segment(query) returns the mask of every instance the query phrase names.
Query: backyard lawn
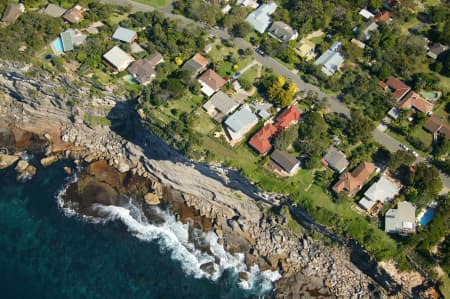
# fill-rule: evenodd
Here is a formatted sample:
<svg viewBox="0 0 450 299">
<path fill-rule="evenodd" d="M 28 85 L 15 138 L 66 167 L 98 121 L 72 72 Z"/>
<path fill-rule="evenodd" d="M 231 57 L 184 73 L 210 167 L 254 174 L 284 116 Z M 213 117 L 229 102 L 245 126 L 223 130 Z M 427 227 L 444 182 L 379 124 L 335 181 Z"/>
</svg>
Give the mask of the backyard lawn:
<svg viewBox="0 0 450 299">
<path fill-rule="evenodd" d="M 172 2 L 174 2 L 171 0 L 133 0 L 133 1 L 137 2 L 151 6 L 158 8 L 160 8 L 164 7 L 168 5 Z"/>
</svg>

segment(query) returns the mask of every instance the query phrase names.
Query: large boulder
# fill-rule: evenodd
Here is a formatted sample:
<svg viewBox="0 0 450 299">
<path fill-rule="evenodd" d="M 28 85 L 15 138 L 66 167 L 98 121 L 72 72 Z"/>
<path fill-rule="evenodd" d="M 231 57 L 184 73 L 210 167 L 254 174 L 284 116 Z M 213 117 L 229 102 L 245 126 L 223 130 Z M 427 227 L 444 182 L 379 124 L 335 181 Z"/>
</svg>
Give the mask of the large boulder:
<svg viewBox="0 0 450 299">
<path fill-rule="evenodd" d="M 58 157 L 56 156 L 50 156 L 43 158 L 40 160 L 41 164 L 45 167 L 49 166 L 57 161 L 58 161 Z"/>
<path fill-rule="evenodd" d="M 8 167 L 14 164 L 19 158 L 19 157 L 11 155 L 4 154 L 0 154 L 0 169 L 3 169 Z"/>
</svg>

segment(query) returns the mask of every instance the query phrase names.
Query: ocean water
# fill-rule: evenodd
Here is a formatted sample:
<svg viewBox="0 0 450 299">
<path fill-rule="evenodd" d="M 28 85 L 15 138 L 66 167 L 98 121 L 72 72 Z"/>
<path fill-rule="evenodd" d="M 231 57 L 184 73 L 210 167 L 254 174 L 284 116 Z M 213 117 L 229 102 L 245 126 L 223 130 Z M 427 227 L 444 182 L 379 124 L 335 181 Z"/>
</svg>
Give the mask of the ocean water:
<svg viewBox="0 0 450 299">
<path fill-rule="evenodd" d="M 199 261 L 210 257 L 201 254 L 190 248 L 184 232 L 186 228 L 166 212 L 159 211 L 165 216 L 166 221 L 162 227 L 151 226 L 141 219 L 140 214 L 131 203 L 124 207 L 98 207 L 108 214 L 108 221 L 99 222 L 86 220 L 76 215 L 70 215 L 59 207 L 57 196 L 62 190 L 68 179 L 62 168 L 62 161 L 48 168 L 38 168 L 38 174 L 31 180 L 25 183 L 18 183 L 12 169 L 0 171 L 0 298 L 170 298 L 254 298 L 271 292 L 271 282 L 277 275 L 271 272 L 261 273 L 253 267 L 248 283 L 241 284 L 237 271 L 244 266 L 239 257 L 225 254 L 212 234 L 204 236 L 211 244 L 211 250 L 216 263 L 211 276 L 199 270 Z"/>
</svg>

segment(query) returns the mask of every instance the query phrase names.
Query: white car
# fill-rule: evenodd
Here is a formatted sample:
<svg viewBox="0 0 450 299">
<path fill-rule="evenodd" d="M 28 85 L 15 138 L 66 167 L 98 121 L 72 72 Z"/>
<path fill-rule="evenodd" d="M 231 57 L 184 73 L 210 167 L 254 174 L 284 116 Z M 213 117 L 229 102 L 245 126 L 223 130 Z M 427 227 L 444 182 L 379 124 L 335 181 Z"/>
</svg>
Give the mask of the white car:
<svg viewBox="0 0 450 299">
<path fill-rule="evenodd" d="M 416 158 L 420 156 L 419 155 L 416 151 L 412 151 L 412 153 Z"/>
</svg>

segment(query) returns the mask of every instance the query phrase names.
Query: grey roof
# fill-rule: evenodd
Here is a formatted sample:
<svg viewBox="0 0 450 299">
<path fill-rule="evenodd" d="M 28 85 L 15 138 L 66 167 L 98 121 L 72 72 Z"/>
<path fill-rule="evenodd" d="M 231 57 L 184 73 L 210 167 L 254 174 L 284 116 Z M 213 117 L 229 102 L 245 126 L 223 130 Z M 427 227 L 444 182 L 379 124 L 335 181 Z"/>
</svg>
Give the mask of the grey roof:
<svg viewBox="0 0 450 299">
<path fill-rule="evenodd" d="M 362 31 L 362 35 L 365 40 L 366 40 L 370 39 L 371 35 L 371 32 L 373 32 L 377 30 L 379 26 L 378 25 L 377 23 L 373 22 L 372 22 Z"/>
<path fill-rule="evenodd" d="M 136 32 L 132 30 L 119 26 L 114 33 L 112 37 L 113 39 L 121 41 L 128 43 L 131 43 L 133 40 L 136 34 Z"/>
<path fill-rule="evenodd" d="M 359 205 L 367 211 L 368 211 L 377 203 L 373 201 L 372 201 L 365 197 L 363 197 L 358 203 Z"/>
<path fill-rule="evenodd" d="M 254 29 L 260 33 L 264 33 L 267 28 L 270 24 L 271 20 L 271 16 L 275 11 L 278 5 L 273 2 L 270 3 L 264 4 L 263 4 L 254 11 L 247 16 L 246 20 Z"/>
<path fill-rule="evenodd" d="M 333 147 L 330 147 L 327 152 L 323 158 L 328 164 L 329 167 L 336 171 L 340 173 L 346 169 L 349 163 L 344 153 L 340 151 Z"/>
<path fill-rule="evenodd" d="M 330 76 L 334 74 L 345 60 L 344 58 L 338 51 L 341 46 L 341 42 L 335 42 L 332 47 L 322 54 L 314 63 L 316 65 L 322 65 L 322 72 Z"/>
<path fill-rule="evenodd" d="M 156 65 L 157 65 L 163 61 L 163 57 L 160 53 L 156 52 L 146 59 L 143 59 L 133 62 L 128 69 L 128 71 L 139 83 L 144 85 L 151 81 L 156 75 L 156 71 L 155 69 Z"/>
<path fill-rule="evenodd" d="M 298 36 L 298 32 L 293 29 L 287 24 L 283 22 L 279 21 L 275 21 L 270 27 L 268 31 L 270 35 L 271 35 L 279 40 L 283 42 L 287 42 L 295 38 Z"/>
<path fill-rule="evenodd" d="M 71 33 L 69 31 L 65 31 L 60 34 L 60 36 L 62 41 L 63 49 L 65 52 L 68 51 L 72 51 L 74 48 L 74 46 Z"/>
<path fill-rule="evenodd" d="M 273 161 L 277 164 L 284 170 L 288 173 L 289 173 L 299 164 L 299 160 L 294 157 L 290 154 L 284 151 L 276 150 L 271 154 L 270 158 Z"/>
<path fill-rule="evenodd" d="M 448 50 L 449 47 L 441 44 L 440 43 L 436 43 L 434 44 L 433 44 L 427 53 L 428 56 L 434 59 L 437 59 L 439 55 Z"/>
<path fill-rule="evenodd" d="M 8 4 L 4 12 L 2 20 L 4 22 L 10 23 L 14 23 L 20 15 L 22 15 L 25 9 L 23 4 L 22 3 L 16 4 L 18 3 L 8 3 Z"/>
<path fill-rule="evenodd" d="M 114 47 L 102 56 L 112 65 L 117 69 L 120 71 L 126 69 L 130 63 L 134 60 L 130 55 L 117 46 L 114 46 Z"/>
<path fill-rule="evenodd" d="M 246 128 L 250 126 L 258 121 L 257 117 L 253 114 L 247 105 L 243 105 L 240 109 L 228 117 L 225 122 L 225 125 L 232 130 L 232 131 L 237 133 Z"/>
<path fill-rule="evenodd" d="M 391 200 L 395 198 L 398 194 L 400 190 L 400 187 L 384 175 L 365 192 L 364 196 L 368 199 L 374 202 L 379 201 L 383 203 Z"/>
<path fill-rule="evenodd" d="M 44 13 L 53 17 L 61 17 L 66 11 L 67 10 L 59 6 L 51 3 L 47 5 L 43 11 L 43 13 Z"/>
<path fill-rule="evenodd" d="M 406 201 L 398 203 L 397 209 L 392 209 L 388 210 L 385 216 L 385 231 L 389 233 L 406 233 L 415 232 L 416 227 L 415 224 L 415 215 L 416 209 L 414 205 Z"/>
<path fill-rule="evenodd" d="M 211 108 L 215 109 L 225 115 L 229 114 L 230 113 L 238 106 L 238 103 L 236 102 L 223 92 L 219 91 L 207 102 L 202 106 L 207 110 L 210 110 Z"/>
</svg>

